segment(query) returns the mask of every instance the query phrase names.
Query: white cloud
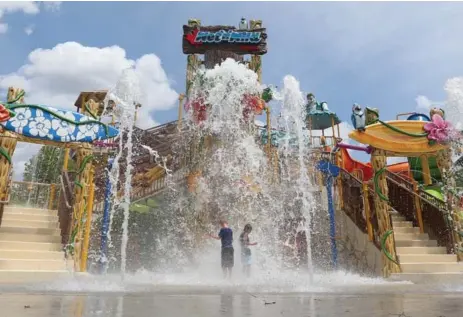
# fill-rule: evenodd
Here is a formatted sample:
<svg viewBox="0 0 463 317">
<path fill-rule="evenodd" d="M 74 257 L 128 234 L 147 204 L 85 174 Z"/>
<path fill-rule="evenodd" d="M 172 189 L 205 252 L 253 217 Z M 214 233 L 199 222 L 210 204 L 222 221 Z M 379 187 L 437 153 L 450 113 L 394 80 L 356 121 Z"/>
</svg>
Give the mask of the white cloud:
<svg viewBox="0 0 463 317">
<path fill-rule="evenodd" d="M 170 83 L 158 57 L 153 54 L 142 55 L 138 60 L 127 59 L 125 50 L 117 46 L 99 48 L 95 47 L 87 47 L 75 42 L 68 42 L 56 45 L 53 49 L 36 49 L 29 54 L 27 63 L 14 72 L 9 74 L 0 75 L 0 90 L 6 90 L 10 85 L 26 89 L 26 102 L 31 103 L 39 103 L 63 109 L 75 110 L 74 103 L 81 91 L 103 90 L 112 88 L 123 70 L 131 66 L 140 78 L 143 94 L 140 102 L 142 106 L 139 110 L 137 125 L 142 128 L 152 127 L 157 124 L 151 113 L 154 110 L 166 110 L 176 105 L 178 94 L 170 87 Z M 20 144 L 14 158 L 19 162 L 26 161 L 37 151 L 22 151 L 20 147 L 27 147 Z M 15 175 L 22 174 L 22 169 L 19 163 L 15 168 Z"/>
<path fill-rule="evenodd" d="M 62 1 L 50 1 L 46 2 L 28 1 L 2 1 L 0 4 L 0 34 L 4 34 L 8 31 L 9 27 L 7 23 L 2 23 L 1 20 L 5 15 L 18 12 L 22 12 L 29 15 L 37 15 L 40 11 L 40 5 L 42 5 L 45 11 L 55 12 L 60 10 Z M 26 27 L 24 30 L 27 35 L 31 35 L 33 31 L 33 27 Z"/>
<path fill-rule="evenodd" d="M 32 34 L 33 33 L 35 28 L 34 25 L 31 25 L 27 27 L 24 30 L 24 31 L 28 36 Z"/>
<path fill-rule="evenodd" d="M 39 13 L 39 7 L 37 2 L 31 1 L 4 1 L 0 2 L 0 11 L 3 13 L 11 13 L 21 11 L 27 14 L 35 14 Z"/>
<path fill-rule="evenodd" d="M 8 23 L 1 23 L 1 19 L 4 15 L 17 12 L 22 12 L 25 14 L 34 15 L 39 13 L 39 6 L 37 2 L 31 1 L 4 1 L 0 3 L 0 34 L 6 33 L 8 30 Z"/>
<path fill-rule="evenodd" d="M 55 12 L 60 10 L 61 8 L 62 1 L 48 1 L 46 2 L 42 2 L 45 9 L 47 11 Z"/>
<path fill-rule="evenodd" d="M 433 101 L 428 98 L 428 97 L 421 95 L 415 98 L 415 100 L 417 105 L 416 107 L 416 111 L 421 112 L 425 112 L 425 113 L 429 112 L 430 109 L 434 107 L 438 107 L 440 108 L 444 107 L 445 103 L 444 101 Z"/>
<path fill-rule="evenodd" d="M 150 113 L 154 110 L 166 110 L 175 105 L 178 95 L 170 86 L 169 81 L 158 57 L 153 54 L 144 55 L 136 60 L 127 59 L 125 50 L 117 46 L 100 48 L 94 47 L 87 47 L 75 42 L 67 42 L 58 45 L 51 49 L 36 49 L 29 54 L 28 63 L 19 68 L 16 72 L 0 76 L 0 89 L 5 89 L 9 86 L 25 87 L 27 101 L 33 103 L 41 103 L 65 109 L 75 110 L 74 103 L 81 91 L 104 90 L 113 87 L 122 71 L 129 67 L 134 67 L 136 74 L 140 77 L 141 89 L 143 93 L 137 124 L 141 128 L 151 127 L 155 121 Z"/>
<path fill-rule="evenodd" d="M 417 110 L 428 110 L 430 109 L 432 105 L 432 101 L 428 98 L 425 96 L 419 95 L 415 100 L 417 104 Z"/>
<path fill-rule="evenodd" d="M 280 68 L 286 65 L 293 67 L 292 72 L 309 73 L 318 72 L 313 77 L 312 85 L 329 85 L 333 77 L 332 72 L 349 71 L 352 78 L 357 77 L 372 83 L 380 83 L 386 78 L 394 78 L 394 94 L 407 93 L 417 94 L 428 91 L 439 82 L 459 72 L 462 68 L 460 61 L 463 53 L 463 46 L 460 39 L 463 21 L 460 17 L 463 13 L 463 7 L 460 3 L 432 2 L 423 3 L 373 2 L 322 2 L 317 3 L 287 3 L 279 5 L 273 3 L 262 10 L 266 16 L 262 18 L 268 29 L 277 29 L 284 25 L 284 30 L 297 30 L 292 32 L 276 32 L 272 37 L 275 42 L 293 43 L 303 40 L 304 46 L 301 51 L 315 47 L 312 58 L 313 63 L 300 63 L 295 68 L 291 60 L 282 61 Z M 274 54 L 284 54 L 284 45 L 277 45 L 271 49 Z M 325 72 L 320 73 L 315 64 L 324 64 Z M 324 32 L 310 32 L 314 25 Z M 274 12 L 278 12 L 278 19 L 274 19 Z M 440 21 L 432 24 L 428 21 Z"/>
<path fill-rule="evenodd" d="M 363 63 L 364 58 L 375 59 L 392 55 L 398 61 L 420 67 L 424 61 L 429 69 L 432 65 L 427 62 L 432 55 L 439 61 L 450 55 L 454 56 L 455 47 L 461 53 L 462 47 L 460 42 L 453 41 L 460 36 L 455 30 L 460 30 L 462 23 L 460 17 L 463 11 L 463 7 L 452 3 L 428 3 L 424 4 L 380 2 L 375 3 L 343 2 L 344 3 L 314 4 L 312 10 L 304 11 L 297 7 L 299 12 L 288 11 L 287 14 L 296 14 L 293 21 L 317 21 L 317 27 L 321 28 L 324 32 L 315 32 L 309 35 L 314 42 L 309 41 L 308 45 L 314 45 L 330 55 L 329 57 L 335 56 L 340 64 L 347 61 L 351 64 L 355 62 L 351 67 L 355 68 L 358 63 Z M 446 23 L 431 24 L 427 22 L 436 18 Z M 302 20 L 298 19 L 298 15 L 306 17 Z M 438 56 L 435 52 L 440 52 L 443 56 Z"/>
<path fill-rule="evenodd" d="M 460 130 L 463 130 L 463 77 L 455 77 L 447 80 L 444 86 L 444 89 L 447 95 L 447 100 L 439 102 L 431 101 L 428 97 L 424 96 L 419 96 L 415 99 L 417 104 L 417 110 L 425 110 L 429 111 L 431 107 L 442 107 L 445 111 L 446 115 L 446 119 L 450 121 L 453 125 L 455 127 Z"/>
</svg>

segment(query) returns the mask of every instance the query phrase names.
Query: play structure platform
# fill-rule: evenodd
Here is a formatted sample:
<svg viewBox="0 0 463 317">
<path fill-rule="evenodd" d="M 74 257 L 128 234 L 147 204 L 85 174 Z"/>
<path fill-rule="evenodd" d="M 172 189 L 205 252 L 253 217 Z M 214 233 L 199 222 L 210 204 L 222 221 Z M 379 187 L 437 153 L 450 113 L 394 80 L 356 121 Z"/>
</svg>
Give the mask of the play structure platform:
<svg viewBox="0 0 463 317">
<path fill-rule="evenodd" d="M 339 207 L 356 225 L 378 249 L 383 265 L 383 275 L 394 280 L 407 280 L 419 283 L 434 282 L 451 282 L 463 278 L 463 264 L 461 260 L 461 236 L 462 220 L 459 215 L 461 210 L 461 199 L 452 186 L 452 175 L 442 176 L 444 171 L 451 172 L 450 148 L 453 138 L 460 138 L 460 132 L 452 130 L 451 126 L 446 122 L 444 113 L 441 109 L 433 108 L 430 115 L 411 113 L 407 120 L 395 120 L 384 122 L 380 120 L 378 110 L 366 108 L 367 123 L 348 133 L 351 139 L 366 146 L 354 146 L 343 143 L 337 143 L 331 162 L 342 169 L 341 175 L 338 179 L 338 194 L 341 198 Z M 365 151 L 371 155 L 371 161 L 367 164 L 351 159 L 348 149 Z M 386 166 L 386 157 L 407 157 L 408 162 Z M 438 128 L 441 133 L 438 138 L 435 134 Z M 447 187 L 445 192 L 442 183 Z"/>
</svg>

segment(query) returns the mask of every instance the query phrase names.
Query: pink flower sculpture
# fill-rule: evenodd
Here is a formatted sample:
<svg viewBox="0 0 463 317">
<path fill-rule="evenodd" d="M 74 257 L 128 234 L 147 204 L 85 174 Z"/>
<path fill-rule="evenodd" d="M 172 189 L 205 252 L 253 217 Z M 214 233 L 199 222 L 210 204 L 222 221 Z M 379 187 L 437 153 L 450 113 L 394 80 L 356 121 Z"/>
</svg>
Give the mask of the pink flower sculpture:
<svg viewBox="0 0 463 317">
<path fill-rule="evenodd" d="M 428 134 L 427 138 L 431 141 L 429 142 L 445 143 L 449 141 L 456 135 L 456 131 L 452 127 L 450 122 L 446 121 L 438 114 L 434 114 L 432 117 L 432 121 L 424 125 L 424 129 Z"/>
</svg>

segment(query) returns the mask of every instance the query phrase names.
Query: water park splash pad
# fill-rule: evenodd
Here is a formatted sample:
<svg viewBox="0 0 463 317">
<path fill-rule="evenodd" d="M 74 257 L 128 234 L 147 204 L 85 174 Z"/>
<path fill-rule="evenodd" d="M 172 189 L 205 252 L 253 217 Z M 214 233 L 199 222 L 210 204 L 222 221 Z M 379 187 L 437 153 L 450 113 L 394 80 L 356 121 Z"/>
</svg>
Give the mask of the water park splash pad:
<svg viewBox="0 0 463 317">
<path fill-rule="evenodd" d="M 218 248 L 217 244 L 212 245 L 204 238 L 204 234 L 217 231 L 217 222 L 221 219 L 227 219 L 234 230 L 236 264 L 239 260 L 238 236 L 246 223 L 252 223 L 254 228 L 253 236 L 259 243 L 257 252 L 261 255 L 256 259 L 259 270 L 276 269 L 281 258 L 282 243 L 279 233 L 287 212 L 301 212 L 289 209 L 291 205 L 297 205 L 297 194 L 303 190 L 292 191 L 299 186 L 311 187 L 308 182 L 286 188 L 270 183 L 268 175 L 271 171 L 265 152 L 255 140 L 255 127 L 253 121 L 242 119 L 246 104 L 242 102 L 244 96 L 262 94 L 262 89 L 257 80 L 256 74 L 243 65 L 229 59 L 212 69 L 198 73 L 198 80 L 193 83 L 189 103 L 200 98 L 209 107 L 208 116 L 199 123 L 195 117 L 194 107 L 189 107 L 189 119 L 185 124 L 189 125 L 189 135 L 186 139 L 184 146 L 190 146 L 196 142 L 200 144 L 211 143 L 208 155 L 193 163 L 191 169 L 202 169 L 201 175 L 196 179 L 197 185 L 193 193 L 188 193 L 181 198 L 177 196 L 172 204 L 177 210 L 172 229 L 182 228 L 186 237 L 179 241 L 174 231 L 163 238 L 171 245 L 167 247 L 179 261 L 181 248 L 189 244 L 190 251 L 182 250 L 190 255 L 209 247 Z M 292 98 L 292 94 L 301 94 L 288 88 L 282 102 L 289 104 L 288 98 Z M 315 202 L 309 197 L 305 197 L 306 202 L 302 208 L 310 209 Z M 201 266 L 201 256 L 196 256 L 195 261 Z M 295 110 L 289 108 L 288 113 Z"/>
<path fill-rule="evenodd" d="M 24 119 L 20 111 L 12 118 L 3 110 L 6 135 L 16 134 L 36 142 L 57 142 L 74 147 L 70 156 L 79 168 L 68 185 L 73 200 L 57 208 L 60 223 L 71 215 L 71 236 L 61 236 L 67 261 L 72 263 L 74 275 L 54 278 L 52 282 L 0 287 L 1 290 L 103 292 L 182 291 L 214 292 L 227 290 L 233 292 L 367 292 L 387 289 L 403 290 L 413 282 L 439 281 L 443 277 L 456 280 L 463 271 L 459 262 L 461 243 L 457 196 L 450 182 L 448 152 L 453 139 L 442 135 L 449 126 L 442 111 L 434 108 L 432 114 L 413 114 L 405 120 L 381 121 L 378 110 L 354 104 L 352 118 L 354 129 L 348 136 L 362 145 L 354 145 L 340 137 L 340 120 L 325 101 L 318 102 L 313 94 L 302 93 L 298 80 L 290 75 L 284 76 L 280 89 L 262 84 L 261 55 L 266 54 L 266 32 L 260 20 L 244 21 L 239 29 L 227 26 L 203 27 L 198 20 L 190 20 L 183 33 L 183 50 L 187 57 L 187 81 L 185 99 L 179 98 L 179 121 L 143 131 L 136 127 L 136 114 L 143 96 L 138 76 L 132 68 L 124 71 L 114 88 L 101 94 L 101 100 L 83 99 L 78 113 L 63 112 L 45 106 L 31 110 L 27 129 L 17 130 Z M 232 280 L 223 279 L 220 264 L 220 242 L 206 238 L 219 232 L 219 220 L 227 220 L 234 233 L 234 270 Z M 251 247 L 251 277 L 241 271 L 240 233 L 248 222 L 253 227 L 250 240 L 259 244 Z M 59 129 L 50 134 L 35 131 L 45 108 L 63 116 L 61 124 L 69 129 L 67 135 Z M 371 158 L 369 164 L 351 159 L 352 151 L 363 151 Z M 386 165 L 386 156 L 407 156 L 408 162 Z M 113 117 L 109 126 L 101 124 L 101 116 L 108 113 Z M 89 125 L 94 134 L 89 136 L 79 130 L 81 125 Z M 266 124 L 258 127 L 254 121 L 261 115 L 266 115 Z M 11 166 L 10 156 L 0 161 L 6 172 Z M 9 156 L 14 148 L 11 143 L 3 142 Z M 4 110 L 20 109 L 12 100 Z M 6 216 L 19 217 L 9 209 Z M 73 114 L 75 123 L 65 119 Z"/>
<path fill-rule="evenodd" d="M 200 162 L 193 162 L 207 167 L 197 181 L 197 187 L 194 193 L 186 192 L 183 185 L 172 184 L 165 193 L 164 220 L 156 241 L 157 248 L 153 256 L 158 259 L 158 267 L 149 272 L 129 273 L 123 271 L 127 257 L 126 248 L 130 246 L 130 237 L 136 232 L 130 232 L 127 226 L 129 213 L 130 197 L 117 195 L 117 191 L 113 191 L 109 225 L 114 230 L 114 217 L 122 214 L 122 237 L 120 247 L 120 268 L 124 281 L 118 283 L 118 274 L 109 272 L 98 278 L 100 287 L 111 289 L 112 285 L 117 289 L 139 285 L 146 278 L 152 286 L 179 286 L 225 287 L 230 283 L 222 280 L 218 263 L 218 245 L 205 239 L 203 234 L 217 231 L 217 219 L 226 218 L 238 236 L 242 228 L 248 222 L 254 225 L 253 239 L 260 242 L 254 251 L 254 266 L 252 278 L 247 280 L 240 276 L 239 268 L 235 271 L 236 278 L 231 285 L 238 288 L 245 287 L 270 291 L 313 290 L 323 288 L 323 283 L 353 283 L 359 279 L 355 275 L 321 272 L 315 273 L 311 259 L 306 263 L 311 266 L 300 272 L 285 267 L 284 248 L 280 235 L 281 227 L 288 217 L 306 219 L 303 223 L 309 242 L 311 230 L 310 219 L 317 202 L 305 188 L 315 187 L 306 176 L 307 172 L 306 162 L 303 158 L 308 151 L 303 142 L 304 136 L 302 119 L 304 115 L 304 101 L 297 81 L 291 76 L 285 77 L 283 90 L 274 92 L 282 106 L 285 128 L 300 146 L 300 150 L 287 143 L 283 148 L 284 181 L 286 186 L 270 183 L 268 175 L 270 168 L 265 152 L 256 140 L 253 121 L 243 119 L 242 114 L 246 103 L 241 102 L 244 95 L 263 93 L 255 74 L 243 65 L 228 59 L 219 66 L 200 73 L 201 80 L 193 84 L 190 100 L 207 91 L 204 101 L 211 107 L 208 117 L 199 125 L 191 110 L 185 123 L 189 127 L 188 136 L 179 147 L 187 146 L 211 134 L 216 140 L 220 140 Z M 130 192 L 130 177 L 120 184 L 117 175 L 121 173 L 130 173 L 132 143 L 130 134 L 133 126 L 133 106 L 139 96 L 137 78 L 129 70 L 123 74 L 115 88 L 108 92 L 107 99 L 116 100 L 124 114 L 119 122 L 119 129 L 124 137 L 118 141 L 119 149 L 109 173 L 110 188 L 125 188 L 126 192 Z M 88 283 L 85 277 L 59 281 L 45 289 L 65 288 L 100 289 L 97 285 L 85 287 Z M 235 263 L 239 267 L 239 246 L 235 237 L 236 258 Z M 302 285 L 297 284 L 302 276 L 306 276 L 307 282 Z M 152 155 L 157 153 L 148 147 L 143 146 Z M 368 283 L 369 278 L 362 278 L 360 283 Z M 112 234 L 109 230 L 108 240 L 112 244 Z M 378 280 L 372 278 L 371 283 L 378 284 Z M 109 255 L 104 261 L 113 261 Z M 199 166 L 192 164 L 192 169 Z M 167 169 L 168 178 L 171 172 Z"/>
<path fill-rule="evenodd" d="M 343 285 L 374 285 L 387 283 L 378 279 L 371 279 L 345 272 L 328 272 L 312 263 L 311 234 L 313 228 L 318 231 L 328 228 L 317 228 L 317 223 L 310 223 L 314 212 L 324 213 L 309 190 L 316 187 L 308 177 L 307 162 L 304 158 L 311 150 L 305 145 L 306 133 L 302 120 L 305 116 L 305 103 L 297 81 L 293 76 L 285 76 L 282 91 L 274 91 L 276 102 L 281 103 L 283 129 L 293 137 L 282 143 L 282 182 L 286 185 L 272 183 L 268 175 L 271 170 L 265 151 L 260 147 L 253 122 L 244 120 L 242 114 L 246 103 L 242 102 L 244 95 L 263 93 L 255 74 L 243 65 L 229 59 L 213 69 L 200 72 L 198 81 L 193 83 L 190 101 L 201 96 L 210 109 L 207 117 L 198 124 L 192 106 L 185 123 L 188 127 L 188 135 L 179 146 L 180 152 L 195 143 L 212 143 L 206 156 L 202 156 L 200 161 L 192 162 L 190 168 L 202 170 L 193 192 L 184 191 L 186 185 L 171 185 L 165 193 L 166 203 L 163 208 L 164 222 L 156 241 L 157 249 L 153 252 L 159 266 L 152 270 L 124 274 L 124 281 L 118 281 L 118 275 L 110 272 L 98 278 L 99 283 L 87 285 L 86 279 L 56 282 L 44 289 L 95 290 L 118 290 L 132 290 L 150 286 L 159 288 L 172 287 L 230 288 L 239 291 L 243 289 L 266 292 L 286 292 L 331 291 Z M 228 219 L 236 238 L 246 223 L 252 223 L 254 228 L 252 238 L 260 243 L 253 251 L 253 270 L 251 279 L 244 278 L 239 269 L 239 246 L 235 237 L 235 278 L 231 281 L 224 281 L 219 268 L 219 244 L 204 239 L 204 234 L 217 231 L 218 219 Z M 304 219 L 298 229 L 306 232 L 309 253 L 305 268 L 294 269 L 284 255 L 286 251 L 283 244 L 287 237 L 281 237 L 281 230 L 288 218 Z M 125 206 L 123 199 L 115 201 L 111 214 L 113 218 L 118 209 L 117 203 Z M 127 124 L 121 123 L 121 131 L 129 128 L 133 119 L 128 116 Z M 122 233 L 123 241 L 131 235 L 126 226 Z M 120 90 L 109 94 L 113 100 L 121 94 Z M 117 179 L 113 175 L 111 187 L 118 188 Z M 316 248 L 329 248 L 329 242 L 325 241 Z M 143 146 L 152 155 L 158 155 L 153 149 Z M 129 89 L 122 94 L 131 97 Z M 118 167 L 114 163 L 112 169 L 113 174 Z M 203 140 L 211 135 L 215 140 Z M 121 252 L 121 263 L 125 255 Z"/>
</svg>

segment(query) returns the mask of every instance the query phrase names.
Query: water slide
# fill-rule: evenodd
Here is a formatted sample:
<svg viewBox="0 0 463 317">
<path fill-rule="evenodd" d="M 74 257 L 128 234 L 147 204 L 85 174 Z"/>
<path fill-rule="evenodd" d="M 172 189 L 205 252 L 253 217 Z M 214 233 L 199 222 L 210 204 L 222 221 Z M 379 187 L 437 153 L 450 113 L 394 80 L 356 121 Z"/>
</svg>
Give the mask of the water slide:
<svg viewBox="0 0 463 317">
<path fill-rule="evenodd" d="M 422 162 L 420 158 L 407 158 L 411 168 L 411 172 L 413 177 L 418 183 L 423 184 L 424 181 L 423 176 Z M 428 160 L 429 167 L 431 178 L 435 184 L 441 180 L 441 174 L 437 164 L 437 161 L 435 157 L 429 157 Z M 441 188 L 436 185 L 427 185 L 424 190 L 431 195 L 441 200 L 445 200 L 444 199 Z"/>
<path fill-rule="evenodd" d="M 363 175 L 363 180 L 366 181 L 370 180 L 373 176 L 373 169 L 370 163 L 363 163 L 356 160 L 351 157 L 349 153 L 345 147 L 341 147 L 340 149 L 343 160 L 343 168 L 350 173 L 352 173 L 357 170 L 360 170 Z M 404 162 L 402 163 L 392 164 L 387 166 L 388 170 L 393 173 L 400 174 L 404 177 L 409 178 L 409 163 Z"/>
<path fill-rule="evenodd" d="M 408 161 L 410 165 L 413 178 L 419 183 L 423 183 L 423 175 L 422 162 L 420 158 L 408 158 Z M 429 157 L 428 160 L 431 177 L 434 181 L 440 181 L 441 177 L 440 171 L 438 167 L 437 162 L 435 157 Z"/>
<path fill-rule="evenodd" d="M 414 179 L 418 182 L 422 184 L 423 182 L 421 162 L 420 158 L 408 158 L 408 162 L 405 162 L 388 165 L 387 168 L 390 172 L 400 175 L 405 178 L 410 178 L 409 173 L 409 167 L 411 167 L 410 171 Z M 363 176 L 363 180 L 366 181 L 370 180 L 373 176 L 373 170 L 370 163 L 362 163 L 352 158 L 346 148 L 341 148 L 341 151 L 343 159 L 344 169 L 350 173 L 360 170 Z M 440 186 L 430 185 L 424 188 L 424 191 L 433 196 L 441 200 L 444 200 Z M 440 180 L 441 176 L 437 164 L 436 159 L 433 157 L 429 159 L 431 175 L 434 180 Z"/>
</svg>

